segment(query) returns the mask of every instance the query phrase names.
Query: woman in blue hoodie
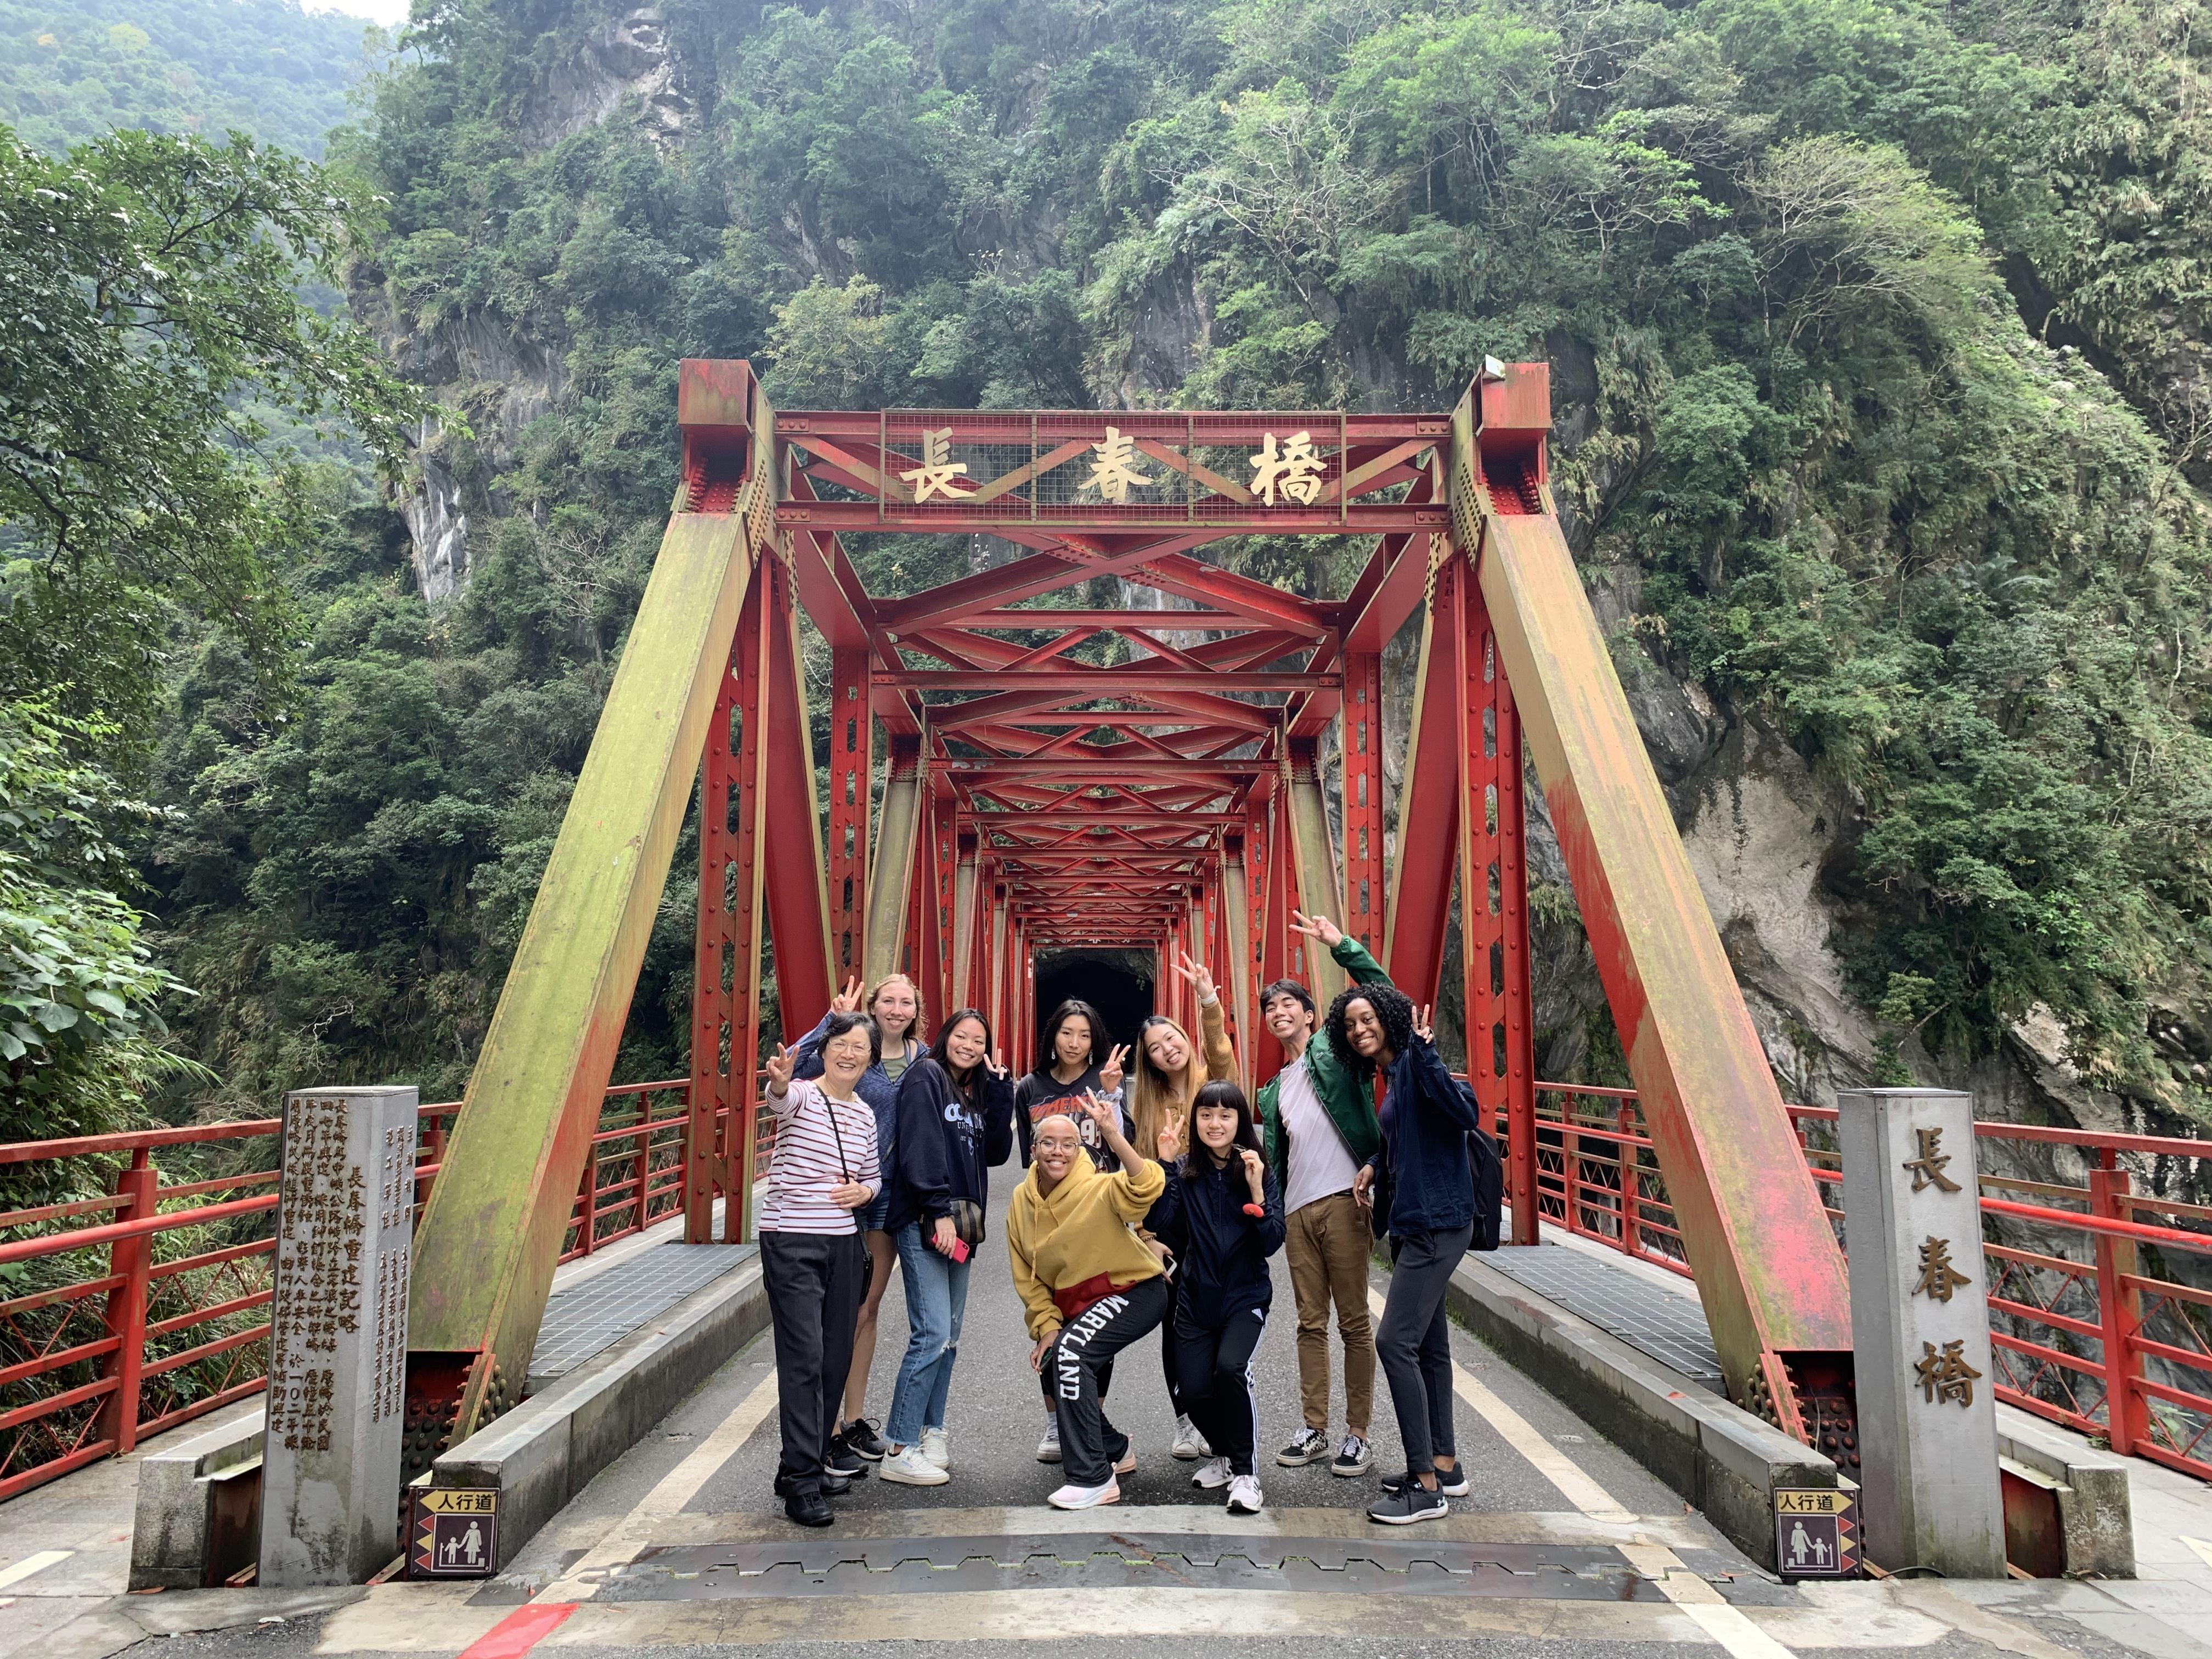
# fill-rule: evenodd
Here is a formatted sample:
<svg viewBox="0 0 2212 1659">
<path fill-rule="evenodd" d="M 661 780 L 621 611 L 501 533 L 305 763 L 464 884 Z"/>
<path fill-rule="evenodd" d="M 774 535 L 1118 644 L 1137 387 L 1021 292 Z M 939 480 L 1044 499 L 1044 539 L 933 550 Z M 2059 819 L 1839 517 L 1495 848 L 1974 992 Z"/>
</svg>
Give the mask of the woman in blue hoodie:
<svg viewBox="0 0 2212 1659">
<path fill-rule="evenodd" d="M 1447 1515 L 1447 1497 L 1469 1489 L 1457 1462 L 1453 1413 L 1453 1376 L 1445 1298 L 1449 1279 L 1473 1241 L 1480 1202 L 1494 1216 L 1498 1191 L 1498 1160 L 1472 1094 L 1445 1069 L 1433 1046 L 1429 1015 L 1387 983 L 1352 986 L 1335 999 L 1326 1020 L 1327 1036 L 1338 1059 L 1365 1089 L 1378 1082 L 1382 1147 L 1354 1176 L 1354 1199 L 1373 1206 L 1375 1231 L 1389 1236 L 1394 1269 L 1375 1340 L 1409 1465 L 1403 1481 L 1384 1481 L 1384 1498 L 1368 1510 L 1370 1520 L 1400 1526 Z"/>
<path fill-rule="evenodd" d="M 1176 1265 L 1176 1302 L 1171 1318 L 1180 1401 L 1214 1454 L 1194 1474 L 1193 1484 L 1203 1491 L 1229 1487 L 1228 1507 L 1233 1514 L 1257 1514 L 1263 1501 L 1255 1471 L 1256 1411 L 1250 1376 L 1251 1358 L 1262 1334 L 1273 1290 L 1267 1260 L 1284 1245 L 1285 1224 L 1279 1187 L 1266 1160 L 1251 1106 L 1237 1083 L 1214 1080 L 1197 1090 L 1185 1126 L 1164 1129 L 1158 1139 L 1169 1170 L 1168 1188 L 1147 1219 L 1147 1229 L 1170 1245 Z"/>
<path fill-rule="evenodd" d="M 886 1221 L 899 1255 L 911 1331 L 885 1426 L 882 1479 L 899 1484 L 934 1486 L 950 1479 L 951 1452 L 945 1427 L 947 1397 L 964 1310 L 972 1250 L 982 1242 L 989 1168 L 1006 1163 L 1013 1150 L 1013 1091 L 1006 1070 L 992 1050 L 988 1022 L 980 1011 L 968 1007 L 947 1017 L 927 1054 L 908 1067 L 900 1085 L 890 1207 Z"/>
</svg>

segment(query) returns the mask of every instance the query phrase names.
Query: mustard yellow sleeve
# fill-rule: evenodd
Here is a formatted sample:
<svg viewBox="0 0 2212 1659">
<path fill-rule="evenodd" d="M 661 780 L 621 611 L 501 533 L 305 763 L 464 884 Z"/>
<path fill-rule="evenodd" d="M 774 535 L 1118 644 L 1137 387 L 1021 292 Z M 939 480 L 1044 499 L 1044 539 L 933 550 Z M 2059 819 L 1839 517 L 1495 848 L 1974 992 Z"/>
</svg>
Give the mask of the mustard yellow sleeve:
<svg viewBox="0 0 2212 1659">
<path fill-rule="evenodd" d="M 1237 1075 L 1236 1055 L 1226 1033 L 1224 1007 L 1218 995 L 1215 1001 L 1200 1005 L 1201 1041 L 1206 1054 L 1209 1080 L 1233 1080 Z"/>
<path fill-rule="evenodd" d="M 1125 1223 L 1140 1222 L 1164 1194 L 1166 1181 L 1164 1168 L 1158 1163 L 1147 1159 L 1139 1173 L 1133 1175 L 1119 1170 L 1108 1178 L 1114 1183 L 1109 1200 L 1115 1213 Z"/>
<path fill-rule="evenodd" d="M 1033 1341 L 1044 1340 L 1058 1331 L 1063 1321 L 1050 1291 L 1036 1275 L 1032 1259 L 1033 1242 L 1019 1188 L 1007 1210 L 1006 1223 L 1009 1259 L 1016 1290 L 1024 1304 L 1025 1325 Z"/>
</svg>

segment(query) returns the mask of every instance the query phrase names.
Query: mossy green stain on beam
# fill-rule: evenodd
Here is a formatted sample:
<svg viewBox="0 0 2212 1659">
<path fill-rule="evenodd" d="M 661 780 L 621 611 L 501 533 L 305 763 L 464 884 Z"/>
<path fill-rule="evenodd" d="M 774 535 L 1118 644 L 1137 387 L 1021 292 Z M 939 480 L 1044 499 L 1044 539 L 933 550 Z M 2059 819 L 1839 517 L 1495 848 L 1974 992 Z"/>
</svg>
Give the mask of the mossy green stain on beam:
<svg viewBox="0 0 2212 1659">
<path fill-rule="evenodd" d="M 750 571 L 740 515 L 678 514 L 672 519 L 481 1052 L 415 1244 L 409 1343 L 414 1351 L 493 1349 L 511 1385 L 520 1386 L 534 1341 L 646 947 L 690 799 Z"/>
</svg>

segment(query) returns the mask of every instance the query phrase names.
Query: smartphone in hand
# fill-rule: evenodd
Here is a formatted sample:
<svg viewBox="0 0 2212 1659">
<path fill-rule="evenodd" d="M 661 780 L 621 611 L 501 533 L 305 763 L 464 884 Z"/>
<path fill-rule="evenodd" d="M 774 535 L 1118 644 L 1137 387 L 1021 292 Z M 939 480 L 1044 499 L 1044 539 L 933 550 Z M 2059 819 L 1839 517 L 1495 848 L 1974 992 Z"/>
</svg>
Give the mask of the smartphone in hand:
<svg viewBox="0 0 2212 1659">
<path fill-rule="evenodd" d="M 956 1237 L 952 1244 L 949 1258 L 956 1263 L 965 1263 L 969 1259 L 971 1253 L 970 1246 L 965 1242 Z"/>
</svg>

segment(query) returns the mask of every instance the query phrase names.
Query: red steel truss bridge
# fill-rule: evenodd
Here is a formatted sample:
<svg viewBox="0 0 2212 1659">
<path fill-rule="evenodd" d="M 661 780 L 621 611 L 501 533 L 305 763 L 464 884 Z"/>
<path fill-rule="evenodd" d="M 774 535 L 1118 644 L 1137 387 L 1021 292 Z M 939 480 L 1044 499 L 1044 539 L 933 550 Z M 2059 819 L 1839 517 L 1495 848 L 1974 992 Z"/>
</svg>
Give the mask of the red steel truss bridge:
<svg viewBox="0 0 2212 1659">
<path fill-rule="evenodd" d="M 744 362 L 690 361 L 681 368 L 683 477 L 658 561 L 422 1219 L 410 1308 L 410 1409 L 477 1425 L 527 1361 L 574 1206 L 648 933 L 695 789 L 702 804 L 697 979 L 683 1194 L 691 1237 L 708 1237 L 719 1196 L 729 1237 L 740 1237 L 753 1172 L 763 934 L 772 941 L 780 1030 L 810 1028 L 847 976 L 910 972 L 930 1013 L 980 1006 L 1017 1066 L 1033 1060 L 1036 955 L 1079 945 L 1188 953 L 1212 966 L 1253 1082 L 1274 1069 L 1256 993 L 1285 973 L 1331 996 L 1341 981 L 1285 925 L 1292 907 L 1339 917 L 1419 1002 L 1435 998 L 1457 926 L 1474 1088 L 1505 1130 L 1514 1228 L 1532 1243 L 1540 1207 L 1523 838 L 1524 754 L 1545 793 L 1731 1395 L 1809 1441 L 1849 1416 L 1850 1332 L 1845 1272 L 1831 1224 L 1673 823 L 1559 525 L 1547 479 L 1548 374 L 1544 364 L 1492 366 L 1448 412 L 775 410 Z M 1210 563 L 1207 544 L 1246 536 L 1350 538 L 1366 559 L 1340 599 L 1309 599 Z M 868 592 L 851 556 L 859 538 L 960 534 L 1016 551 L 941 586 L 895 597 Z M 1382 653 L 1417 615 L 1421 644 L 1394 824 L 1385 832 Z M 828 753 L 815 753 L 796 615 L 801 606 L 830 648 Z M 1189 1020 L 1179 979 L 1161 973 L 1163 1007 Z M 1101 592 L 1143 596 L 1133 608 L 1095 608 Z"/>
</svg>

